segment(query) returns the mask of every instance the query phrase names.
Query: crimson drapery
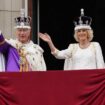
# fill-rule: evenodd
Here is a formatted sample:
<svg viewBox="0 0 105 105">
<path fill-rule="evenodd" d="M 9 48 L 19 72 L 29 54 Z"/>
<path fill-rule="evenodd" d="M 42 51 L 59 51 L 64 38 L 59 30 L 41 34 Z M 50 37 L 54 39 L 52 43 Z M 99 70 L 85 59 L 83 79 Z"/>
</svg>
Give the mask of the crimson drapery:
<svg viewBox="0 0 105 105">
<path fill-rule="evenodd" d="M 0 73 L 0 105 L 105 105 L 105 70 L 103 69 L 99 69 L 101 70 L 87 70 L 63 71 L 59 71 L 33 72 L 22 72 L 20 73 L 16 72 Z"/>
</svg>

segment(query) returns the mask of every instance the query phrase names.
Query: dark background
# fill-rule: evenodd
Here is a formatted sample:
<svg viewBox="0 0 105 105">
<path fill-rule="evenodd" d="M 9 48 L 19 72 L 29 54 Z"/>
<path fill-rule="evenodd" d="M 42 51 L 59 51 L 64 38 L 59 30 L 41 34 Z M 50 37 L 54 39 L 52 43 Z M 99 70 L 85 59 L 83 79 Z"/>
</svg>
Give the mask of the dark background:
<svg viewBox="0 0 105 105">
<path fill-rule="evenodd" d="M 105 49 L 104 45 L 105 41 L 104 38 L 105 32 L 105 3 L 102 2 L 104 1 L 98 0 L 64 0 L 60 1 L 54 0 L 40 0 L 39 3 L 40 9 L 39 7 L 40 13 L 39 12 L 40 18 L 40 32 L 44 32 L 43 33 L 47 32 L 51 37 L 56 47 L 61 50 L 64 49 L 66 49 L 70 43 L 75 43 L 74 36 L 73 38 L 74 26 L 73 21 L 76 17 L 80 16 L 80 9 L 83 8 L 86 16 L 91 16 L 93 20 L 91 25 L 94 31 L 94 37 L 93 41 L 95 41 L 99 42 L 102 48 L 104 58 L 105 56 Z M 59 60 L 52 56 L 49 48 L 47 44 L 41 40 L 40 41 L 40 45 L 44 50 L 44 57 L 47 65 L 47 69 L 50 70 L 63 70 L 63 68 L 64 60 Z M 37 4 L 36 1 L 33 1 L 33 22 L 34 28 L 38 26 L 35 25 L 35 23 L 37 19 L 35 18 L 37 14 L 36 15 L 35 9 L 36 11 L 36 7 L 35 5 Z"/>
</svg>

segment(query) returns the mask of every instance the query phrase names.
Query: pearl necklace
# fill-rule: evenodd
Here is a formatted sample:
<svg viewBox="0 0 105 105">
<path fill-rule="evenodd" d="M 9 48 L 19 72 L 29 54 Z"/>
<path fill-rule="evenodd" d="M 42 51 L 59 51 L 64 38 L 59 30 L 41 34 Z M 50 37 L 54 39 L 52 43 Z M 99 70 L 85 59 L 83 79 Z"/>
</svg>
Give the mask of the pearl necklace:
<svg viewBox="0 0 105 105">
<path fill-rule="evenodd" d="M 86 49 L 85 48 L 89 47 L 90 43 L 85 44 L 81 45 L 79 43 L 79 47 L 82 49 Z"/>
</svg>

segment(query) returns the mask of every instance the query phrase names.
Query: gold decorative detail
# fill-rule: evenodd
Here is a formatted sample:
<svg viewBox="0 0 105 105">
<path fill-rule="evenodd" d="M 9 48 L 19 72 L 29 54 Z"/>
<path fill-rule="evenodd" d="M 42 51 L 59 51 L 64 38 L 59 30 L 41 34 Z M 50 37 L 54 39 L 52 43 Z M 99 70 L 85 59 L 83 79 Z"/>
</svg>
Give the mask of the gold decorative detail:
<svg viewBox="0 0 105 105">
<path fill-rule="evenodd" d="M 20 72 L 29 71 L 29 64 L 27 60 L 26 55 L 24 52 L 24 49 L 20 48 L 19 50 L 18 48 L 18 52 L 20 57 Z"/>
</svg>

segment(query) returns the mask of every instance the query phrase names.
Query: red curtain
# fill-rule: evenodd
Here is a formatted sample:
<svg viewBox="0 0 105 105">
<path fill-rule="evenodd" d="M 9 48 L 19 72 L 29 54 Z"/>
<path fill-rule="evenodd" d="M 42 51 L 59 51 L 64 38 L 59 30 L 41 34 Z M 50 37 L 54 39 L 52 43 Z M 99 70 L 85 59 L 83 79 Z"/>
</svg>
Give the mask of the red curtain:
<svg viewBox="0 0 105 105">
<path fill-rule="evenodd" d="M 0 105 L 105 105 L 105 70 L 103 69 L 100 70 L 89 70 L 61 71 L 56 71 L 36 72 L 31 72 L 11 73 L 0 73 Z"/>
</svg>

